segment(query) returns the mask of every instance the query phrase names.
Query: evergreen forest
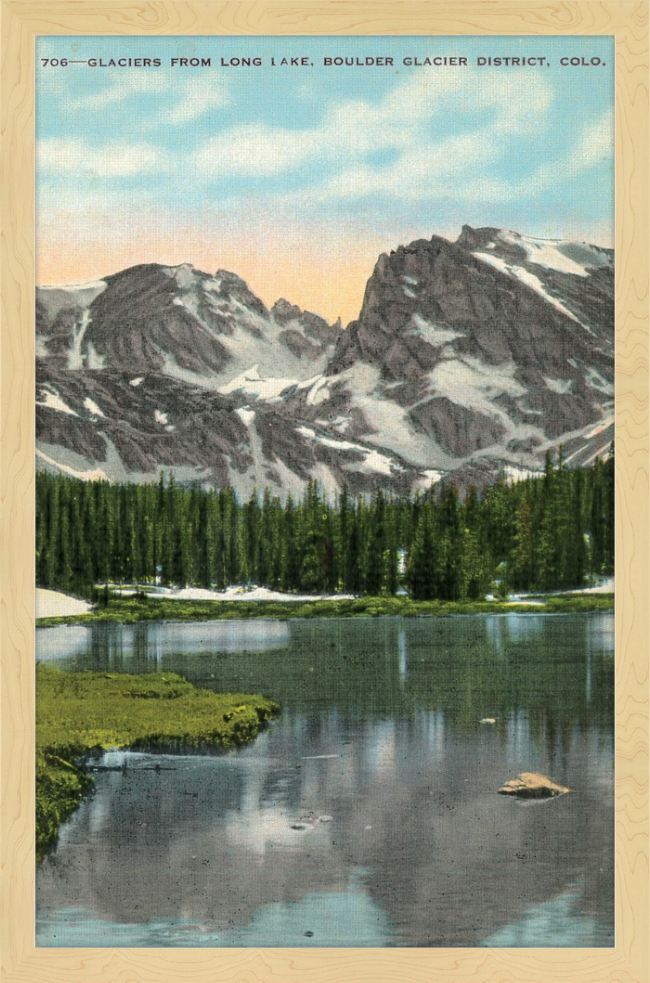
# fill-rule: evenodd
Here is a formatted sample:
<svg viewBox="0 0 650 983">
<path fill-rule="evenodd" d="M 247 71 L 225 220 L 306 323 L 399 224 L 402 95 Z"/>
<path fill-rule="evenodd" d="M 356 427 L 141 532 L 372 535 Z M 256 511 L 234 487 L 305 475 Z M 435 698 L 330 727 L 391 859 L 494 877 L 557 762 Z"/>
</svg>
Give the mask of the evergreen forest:
<svg viewBox="0 0 650 983">
<path fill-rule="evenodd" d="M 287 592 L 391 596 L 405 589 L 415 600 L 477 600 L 493 589 L 501 597 L 512 591 L 546 591 L 581 588 L 591 576 L 612 574 L 614 565 L 614 447 L 609 457 L 581 470 L 565 468 L 561 451 L 547 455 L 544 474 L 516 482 L 503 478 L 483 489 L 470 488 L 461 496 L 453 483 L 441 482 L 410 497 L 394 497 L 378 489 L 372 496 L 353 498 L 344 489 L 335 503 L 327 499 L 316 482 L 310 481 L 300 501 L 290 496 L 284 502 L 267 490 L 241 503 L 231 488 L 211 489 L 182 485 L 163 472 L 155 483 L 111 483 L 107 481 L 86 481 L 41 471 L 36 480 L 36 585 L 91 597 L 97 584 L 133 583 L 223 588 L 229 585 L 261 585 Z"/>
</svg>

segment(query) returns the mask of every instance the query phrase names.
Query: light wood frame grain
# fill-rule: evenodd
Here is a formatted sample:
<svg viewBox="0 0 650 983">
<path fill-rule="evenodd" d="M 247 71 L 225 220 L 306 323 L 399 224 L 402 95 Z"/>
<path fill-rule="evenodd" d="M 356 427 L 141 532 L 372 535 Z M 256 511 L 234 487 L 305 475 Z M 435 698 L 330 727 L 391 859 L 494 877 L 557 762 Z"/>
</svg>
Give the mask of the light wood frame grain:
<svg viewBox="0 0 650 983">
<path fill-rule="evenodd" d="M 2 22 L 2 392 L 1 415 L 2 560 L 2 885 L 0 929 L 4 981 L 28 983 L 143 983 L 275 981 L 279 983 L 366 983 L 488 983 L 650 983 L 648 952 L 648 134 L 648 1 L 575 2 L 512 0 L 378 0 L 249 0 L 222 2 L 159 0 L 2 0 Z M 36 35 L 119 35 L 482 34 L 495 35 L 613 35 L 616 43 L 616 303 L 616 531 L 616 947 L 609 949 L 39 949 L 34 947 L 34 504 L 34 40 Z"/>
</svg>

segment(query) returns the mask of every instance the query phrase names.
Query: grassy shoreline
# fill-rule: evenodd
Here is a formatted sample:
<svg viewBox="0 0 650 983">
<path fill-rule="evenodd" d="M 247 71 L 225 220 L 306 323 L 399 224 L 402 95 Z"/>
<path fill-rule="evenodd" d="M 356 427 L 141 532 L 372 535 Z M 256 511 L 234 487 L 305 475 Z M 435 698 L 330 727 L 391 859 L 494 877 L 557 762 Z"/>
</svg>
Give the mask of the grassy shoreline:
<svg viewBox="0 0 650 983">
<path fill-rule="evenodd" d="M 86 672 L 70 674 L 39 662 L 36 667 L 36 855 L 38 864 L 56 842 L 60 826 L 72 815 L 84 797 L 93 790 L 93 779 L 86 773 L 85 764 L 93 753 L 114 748 L 180 751 L 220 748 L 226 750 L 253 740 L 280 708 L 274 701 L 258 695 L 216 693 L 196 687 L 180 676 L 167 672 L 137 675 Z"/>
<path fill-rule="evenodd" d="M 98 606 L 88 614 L 37 619 L 36 627 L 91 624 L 97 622 L 115 622 L 129 624 L 145 621 L 191 621 L 263 619 L 330 618 L 397 616 L 410 617 L 482 614 L 535 613 L 566 613 L 614 610 L 614 594 L 583 594 L 577 592 L 570 595 L 542 595 L 530 599 L 541 603 L 489 601 L 473 602 L 415 601 L 407 597 L 369 597 L 353 599 L 301 601 L 212 601 L 189 601 L 150 597 L 127 597 L 111 596 L 106 607 Z"/>
</svg>

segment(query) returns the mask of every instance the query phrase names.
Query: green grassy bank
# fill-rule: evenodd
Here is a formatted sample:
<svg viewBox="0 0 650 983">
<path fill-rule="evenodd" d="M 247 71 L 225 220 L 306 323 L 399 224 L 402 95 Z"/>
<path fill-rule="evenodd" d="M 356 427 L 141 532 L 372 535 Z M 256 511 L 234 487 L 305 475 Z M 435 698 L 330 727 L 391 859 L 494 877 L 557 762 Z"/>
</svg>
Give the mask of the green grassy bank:
<svg viewBox="0 0 650 983">
<path fill-rule="evenodd" d="M 254 739 L 268 720 L 279 712 L 279 705 L 261 696 L 242 694 L 221 694 L 199 689 L 181 677 L 171 673 L 157 673 L 137 676 L 105 673 L 67 673 L 43 664 L 36 665 L 36 852 L 38 863 L 56 840 L 60 826 L 74 811 L 85 794 L 92 790 L 93 780 L 84 772 L 84 763 L 92 752 L 110 748 L 155 749 L 169 751 L 205 748 L 231 748 Z"/>
<path fill-rule="evenodd" d="M 563 613 L 614 610 L 614 594 L 577 594 L 538 597 L 542 604 L 536 605 L 495 601 L 474 602 L 416 601 L 408 597 L 367 597 L 354 599 L 299 601 L 189 601 L 142 596 L 124 597 L 111 595 L 106 606 L 99 605 L 91 613 L 75 616 L 42 618 L 37 621 L 37 626 L 44 627 L 66 624 L 82 624 L 100 621 L 131 623 L 142 621 L 197 621 L 227 619 L 238 620 L 257 618 L 277 619 L 384 616 L 425 616 L 488 613 L 492 614 L 518 612 L 537 613 Z"/>
</svg>

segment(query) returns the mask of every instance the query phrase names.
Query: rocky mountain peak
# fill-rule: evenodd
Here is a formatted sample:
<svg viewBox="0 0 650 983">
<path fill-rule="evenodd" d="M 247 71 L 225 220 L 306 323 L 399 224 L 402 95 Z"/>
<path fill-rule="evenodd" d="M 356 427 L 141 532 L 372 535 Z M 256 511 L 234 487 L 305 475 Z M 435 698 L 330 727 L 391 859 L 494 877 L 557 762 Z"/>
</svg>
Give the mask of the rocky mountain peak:
<svg viewBox="0 0 650 983">
<path fill-rule="evenodd" d="M 332 492 L 345 484 L 354 493 L 381 486 L 398 492 L 424 486 L 450 472 L 457 481 L 484 481 L 504 468 L 518 474 L 542 469 L 546 451 L 563 443 L 568 466 L 586 463 L 607 452 L 612 435 L 614 401 L 613 251 L 571 240 L 534 239 L 510 230 L 464 226 L 455 243 L 438 236 L 421 238 L 379 256 L 368 281 L 359 317 L 345 329 L 280 297 L 269 311 L 238 274 L 220 269 L 212 276 L 187 263 L 172 267 L 144 263 L 90 284 L 37 290 L 38 426 L 40 453 L 50 466 L 91 474 L 99 467 L 108 476 L 149 478 L 172 466 L 181 479 L 234 485 L 243 496 L 267 484 L 280 493 L 299 493 L 311 476 Z"/>
<path fill-rule="evenodd" d="M 268 316 L 269 312 L 264 303 L 250 289 L 247 283 L 235 273 L 218 268 L 213 279 L 218 282 L 218 291 L 222 297 L 239 301 L 251 310 L 263 316 Z"/>
<path fill-rule="evenodd" d="M 341 331 L 340 323 L 331 326 L 324 318 L 310 311 L 303 310 L 297 305 L 292 304 L 284 298 L 279 298 L 271 309 L 271 314 L 276 322 L 286 329 L 281 336 L 290 349 L 305 355 L 310 351 L 316 358 L 324 351 L 334 345 Z M 307 338 L 310 342 L 311 348 L 304 343 Z"/>
<path fill-rule="evenodd" d="M 277 322 L 281 324 L 285 324 L 289 321 L 299 319 L 303 313 L 302 309 L 297 305 L 292 304 L 284 298 L 279 298 L 274 304 L 271 309 L 271 313 Z"/>
</svg>

